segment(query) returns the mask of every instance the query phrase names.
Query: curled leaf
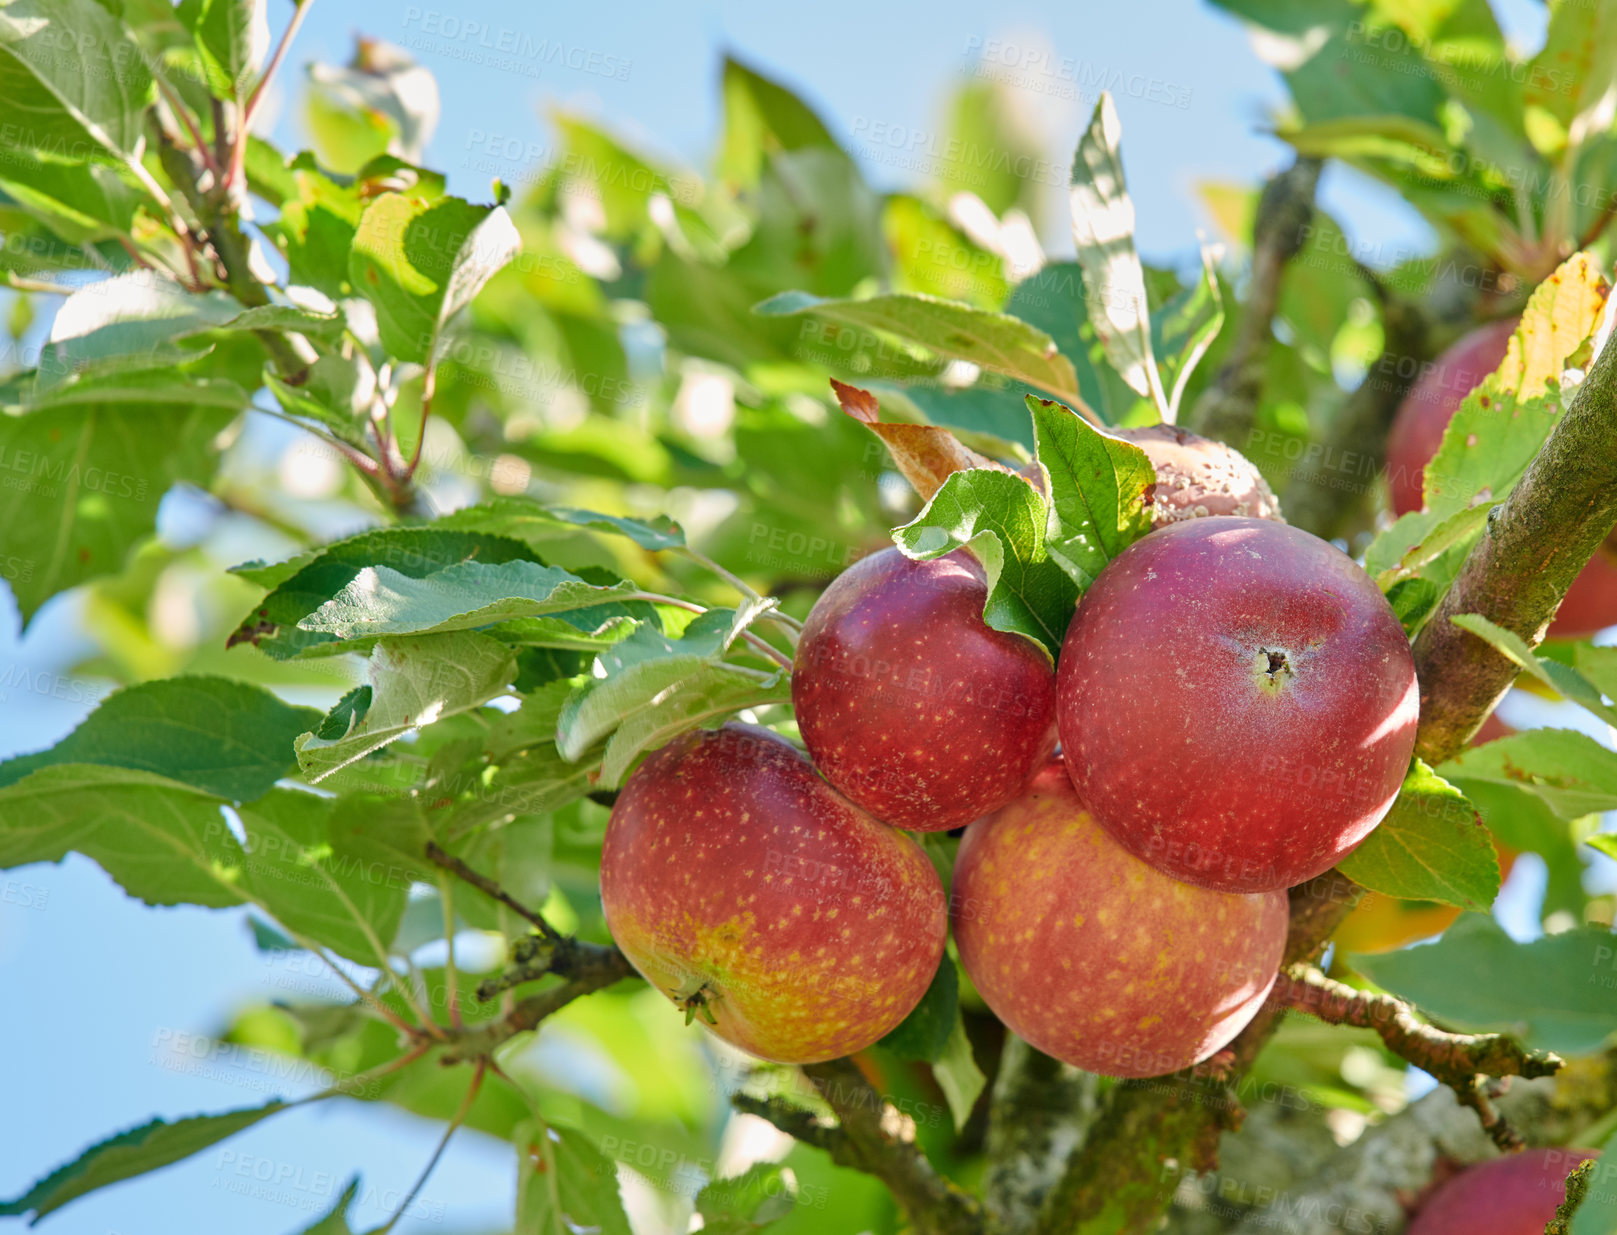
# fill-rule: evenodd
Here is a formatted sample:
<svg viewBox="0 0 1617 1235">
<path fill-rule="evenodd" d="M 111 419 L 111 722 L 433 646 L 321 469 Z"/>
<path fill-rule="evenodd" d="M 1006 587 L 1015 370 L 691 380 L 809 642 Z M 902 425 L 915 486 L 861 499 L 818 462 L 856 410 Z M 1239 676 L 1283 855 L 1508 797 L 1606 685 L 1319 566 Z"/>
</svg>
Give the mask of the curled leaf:
<svg viewBox="0 0 1617 1235">
<path fill-rule="evenodd" d="M 868 428 L 884 443 L 896 466 L 924 501 L 929 501 L 951 473 L 974 468 L 982 468 L 1011 472 L 1009 468 L 972 450 L 957 439 L 950 430 L 932 425 L 879 422 L 879 402 L 871 392 L 831 379 L 831 385 L 843 410 Z"/>
</svg>

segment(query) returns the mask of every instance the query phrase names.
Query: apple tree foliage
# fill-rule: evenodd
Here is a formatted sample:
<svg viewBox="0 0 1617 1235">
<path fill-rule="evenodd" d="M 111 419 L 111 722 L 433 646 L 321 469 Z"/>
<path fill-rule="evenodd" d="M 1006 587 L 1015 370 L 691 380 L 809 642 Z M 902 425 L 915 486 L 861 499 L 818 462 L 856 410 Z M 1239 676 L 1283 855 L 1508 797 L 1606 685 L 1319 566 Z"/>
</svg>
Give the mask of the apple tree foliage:
<svg viewBox="0 0 1617 1235">
<path fill-rule="evenodd" d="M 1435 250 L 1386 261 L 1313 206 L 1283 269 L 1260 273 L 1267 196 L 1243 185 L 1201 186 L 1228 243 L 1179 268 L 1145 264 L 1135 251 L 1118 113 L 1103 96 L 1074 156 L 1068 195 L 1075 260 L 1030 259 L 1017 238 L 1047 205 L 1000 87 L 975 79 L 952 109 L 957 130 L 931 181 L 881 193 L 823 120 L 784 87 L 739 62 L 723 65 L 720 149 L 707 172 L 666 163 L 583 115 L 557 114 L 554 158 L 467 201 L 422 161 L 437 98 L 400 50 L 363 40 L 349 65 L 311 65 L 301 99 L 314 149 L 280 151 L 249 128 L 298 21 L 272 46 L 264 0 L 14 0 L 0 7 L 0 65 L 10 117 L 0 129 L 0 263 L 11 288 L 12 365 L 0 388 L 0 565 L 25 627 L 79 621 L 96 645 L 82 672 L 116 684 L 56 745 L 0 763 L 0 867 L 86 856 L 142 903 L 233 910 L 261 949 L 329 962 L 342 999 L 296 998 L 234 1009 L 225 1038 L 306 1061 L 329 1085 L 242 1109 L 157 1118 L 85 1149 L 0 1208 L 39 1219 L 90 1192 L 172 1164 L 304 1102 L 379 1102 L 509 1143 L 520 1231 L 630 1230 L 621 1181 L 636 1173 L 661 1200 L 636 1212 L 644 1230 L 793 1231 L 1022 1228 L 965 1200 L 947 1218 L 909 1204 L 868 1158 L 825 1152 L 826 1101 L 794 1072 L 727 1053 L 612 963 L 596 882 L 611 795 L 642 755 L 684 731 L 739 715 L 791 734 L 790 652 L 817 590 L 859 555 L 893 541 L 914 558 L 970 546 L 990 576 L 986 621 L 1057 651 L 1071 608 L 1109 559 L 1150 529 L 1151 466 L 1107 425 L 1188 423 L 1261 337 L 1241 448 L 1287 499 L 1312 488 L 1312 528 L 1350 547 L 1416 636 L 1573 399 L 1609 329 L 1617 9 L 1609 0 L 1552 4 L 1547 48 L 1527 58 L 1506 43 L 1486 3 L 1217 0 L 1276 59 L 1291 93 L 1276 130 L 1301 158 L 1337 160 L 1388 183 L 1433 225 Z M 1373 897 L 1466 910 L 1436 945 L 1332 961 L 1337 977 L 1398 996 L 1449 1029 L 1510 1034 L 1527 1047 L 1598 1058 L 1617 1025 L 1608 810 L 1617 809 L 1617 753 L 1573 728 L 1545 726 L 1412 767 L 1391 816 L 1341 868 Z M 988 1112 L 1006 1036 L 948 958 L 925 1001 L 862 1062 L 924 1164 L 974 1194 L 996 1167 Z M 1389 521 L 1375 461 L 1346 430 L 1377 384 L 1397 394 L 1442 341 L 1508 310 L 1524 313 L 1511 359 L 1461 409 L 1426 477 L 1426 510 Z M 1228 1090 L 1255 1111 L 1250 1133 L 1223 1132 L 1230 1156 L 1294 1095 L 1312 1132 L 1398 1118 L 1406 1064 L 1372 1032 L 1289 1018 Z M 1039 1230 L 1225 1229 L 1268 1203 L 1249 1188 L 1213 1207 L 1178 1163 L 1182 1113 L 1147 1130 L 1103 1121 L 1078 1155 L 1123 1165 L 1105 1201 Z M 1521 668 L 1520 689 L 1617 721 L 1617 653 L 1585 642 L 1536 646 L 1478 614 L 1454 619 Z M 716 1164 L 735 1092 L 799 1112 L 801 1144 L 727 1178 Z M 1493 840 L 1543 863 L 1545 938 L 1518 943 L 1487 916 L 1501 883 Z M 535 1032 L 588 1042 L 611 1076 L 610 1096 L 532 1060 Z M 838 407 L 828 376 L 879 408 L 879 435 Z M 1612 1229 L 1609 1189 L 1574 1219 L 1579 1235 Z M 1606 1137 L 1617 1124 L 1609 1097 L 1570 1137 Z M 1418 355 L 1390 348 L 1413 314 L 1429 324 Z M 354 1185 L 314 1230 L 346 1232 Z M 1121 1109 L 1135 1091 L 1099 1085 L 1090 1100 Z M 946 875 L 956 840 L 933 836 L 927 850 Z M 902 485 L 932 467 L 924 502 Z"/>
</svg>

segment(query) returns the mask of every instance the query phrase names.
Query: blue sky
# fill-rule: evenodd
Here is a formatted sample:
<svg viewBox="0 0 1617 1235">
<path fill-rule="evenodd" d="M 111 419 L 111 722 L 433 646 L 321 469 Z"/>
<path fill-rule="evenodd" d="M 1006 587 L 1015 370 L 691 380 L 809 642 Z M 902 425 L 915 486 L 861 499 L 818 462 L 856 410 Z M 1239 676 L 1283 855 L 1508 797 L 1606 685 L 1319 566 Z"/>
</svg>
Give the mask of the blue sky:
<svg viewBox="0 0 1617 1235">
<path fill-rule="evenodd" d="M 1253 183 L 1285 161 L 1285 150 L 1259 130 L 1282 90 L 1235 22 L 1200 4 L 1003 3 L 993 7 L 946 0 L 924 6 L 829 0 L 808 8 L 713 2 L 672 6 L 634 3 L 535 6 L 492 0 L 446 9 L 381 0 L 315 1 L 291 62 L 347 59 L 355 31 L 409 45 L 439 79 L 444 112 L 426 162 L 449 170 L 452 190 L 485 198 L 488 172 L 464 166 L 476 145 L 496 136 L 524 148 L 547 148 L 546 109 L 558 105 L 590 113 L 676 160 L 705 167 L 717 135 L 719 62 L 726 50 L 804 93 L 883 187 L 905 183 L 906 173 L 881 161 L 884 133 L 937 133 L 949 82 L 976 63 L 1020 79 L 1015 94 L 1043 134 L 1049 158 L 1063 165 L 1095 100 L 1091 82 L 1114 82 L 1142 250 L 1155 259 L 1184 259 L 1207 223 L 1192 189 L 1202 179 Z M 153 1117 L 251 1104 L 263 1099 L 266 1076 L 227 1057 L 180 1066 L 172 1048 L 221 1025 L 234 1005 L 283 989 L 288 976 L 255 953 L 240 915 L 195 909 L 149 910 L 126 897 L 85 859 L 0 874 L 0 1043 L 10 1063 L 0 1135 L 0 1196 L 10 1196 L 93 1140 Z M 307 1226 L 348 1171 L 361 1170 L 379 1195 L 406 1187 L 431 1150 L 435 1128 L 395 1112 L 332 1105 L 284 1116 L 168 1172 L 93 1196 L 47 1221 L 50 1235 L 168 1235 L 177 1230 L 228 1229 L 236 1235 L 277 1235 Z M 0 692 L 0 755 L 49 745 L 87 711 L 95 686 L 57 677 L 79 654 L 69 598 L 56 602 L 22 644 L 10 602 L 0 604 L 0 665 L 11 665 L 10 688 Z M 425 1193 L 426 1220 L 402 1223 L 400 1231 L 494 1228 L 509 1211 L 511 1172 L 507 1152 L 468 1135 L 455 1142 Z M 1424 228 L 1374 186 L 1332 172 L 1323 197 L 1357 241 L 1417 245 Z M 481 45 L 561 48 L 555 60 L 516 56 L 511 69 L 468 63 L 466 50 Z M 295 72 L 285 82 L 276 134 L 285 146 L 302 146 Z M 1542 11 L 1529 0 L 1512 0 L 1502 11 L 1509 31 L 1531 45 Z M 379 1199 L 354 1217 L 370 1227 L 385 1218 Z M 288 1183 L 254 1192 L 265 1165 Z M 1045 235 L 1053 251 L 1071 250 L 1057 226 Z M 271 0 L 277 32 L 290 6 Z"/>
</svg>

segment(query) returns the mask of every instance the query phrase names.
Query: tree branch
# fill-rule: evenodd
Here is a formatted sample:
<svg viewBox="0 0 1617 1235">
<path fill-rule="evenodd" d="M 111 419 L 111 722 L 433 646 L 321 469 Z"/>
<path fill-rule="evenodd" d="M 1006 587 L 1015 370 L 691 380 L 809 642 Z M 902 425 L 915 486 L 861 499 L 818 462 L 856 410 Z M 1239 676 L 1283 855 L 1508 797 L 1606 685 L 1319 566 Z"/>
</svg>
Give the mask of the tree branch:
<svg viewBox="0 0 1617 1235">
<path fill-rule="evenodd" d="M 1287 521 L 1326 539 L 1338 535 L 1351 513 L 1363 507 L 1384 462 L 1386 438 L 1395 415 L 1420 365 L 1432 355 L 1432 331 L 1426 313 L 1413 302 L 1391 295 L 1382 304 L 1384 347 L 1357 388 L 1350 393 L 1326 429 L 1318 464 L 1292 472 L 1280 502 Z"/>
<path fill-rule="evenodd" d="M 447 852 L 435 842 L 429 841 L 424 852 L 429 860 L 511 910 L 520 917 L 532 924 L 543 939 L 554 946 L 564 939 L 538 912 L 525 906 L 493 880 L 479 873 L 459 858 Z"/>
<path fill-rule="evenodd" d="M 936 1171 L 914 1140 L 913 1124 L 874 1089 L 851 1060 L 845 1058 L 805 1066 L 803 1070 L 839 1118 L 836 1129 L 826 1129 L 805 1112 L 779 1110 L 790 1103 L 746 1101 L 740 1108 L 768 1119 L 784 1130 L 826 1150 L 836 1163 L 876 1176 L 889 1188 L 917 1235 L 981 1235 L 984 1226 L 982 1206 L 978 1200 Z M 786 1122 L 776 1122 L 771 1113 L 782 1114 Z"/>
<path fill-rule="evenodd" d="M 732 1105 L 740 1112 L 761 1118 L 800 1142 L 828 1152 L 834 1160 L 847 1166 L 850 1152 L 845 1133 L 836 1125 L 824 1122 L 812 1112 L 778 1095 L 759 1097 L 739 1090 L 731 1096 Z"/>
<path fill-rule="evenodd" d="M 1006 1231 L 1028 1230 L 1059 1175 L 1061 1164 L 1078 1148 L 1098 1113 L 1100 1077 L 1080 1072 L 1036 1050 L 1014 1034 L 1007 1033 L 990 1102 L 986 1148 L 988 1160 L 985 1181 L 985 1205 L 992 1218 Z"/>
<path fill-rule="evenodd" d="M 501 1017 L 453 1035 L 456 1045 L 440 1058 L 445 1066 L 486 1055 L 515 1035 L 534 1029 L 546 1018 L 576 999 L 638 974 L 618 949 L 574 941 L 580 951 L 566 982 L 521 1000 Z"/>
<path fill-rule="evenodd" d="M 1545 1235 L 1571 1235 L 1573 1218 L 1584 1200 L 1594 1180 L 1597 1164 L 1591 1160 L 1586 1160 L 1578 1165 L 1566 1179 L 1564 1200 L 1557 1208 L 1553 1220 L 1545 1227 Z"/>
<path fill-rule="evenodd" d="M 535 926 L 539 933 L 513 943 L 512 955 L 518 966 L 511 973 L 481 983 L 476 996 L 485 1001 L 513 986 L 555 974 L 566 979 L 562 984 L 523 999 L 497 1020 L 450 1033 L 457 1046 L 441 1058 L 446 1065 L 486 1056 L 510 1037 L 528 1031 L 573 1000 L 637 974 L 630 962 L 615 945 L 601 945 L 560 934 L 537 912 L 524 905 L 494 881 L 429 840 L 425 855 L 435 864 L 499 902 Z"/>
<path fill-rule="evenodd" d="M 1192 408 L 1191 425 L 1196 431 L 1235 444 L 1246 441 L 1252 429 L 1266 373 L 1268 354 L 1273 341 L 1272 322 L 1276 311 L 1285 266 L 1303 247 L 1314 208 L 1314 196 L 1323 161 L 1315 158 L 1298 158 L 1289 168 L 1273 177 L 1266 185 L 1259 202 L 1254 223 L 1252 269 L 1245 310 L 1223 367 Z"/>
<path fill-rule="evenodd" d="M 1554 1053 L 1526 1050 L 1506 1036 L 1495 1034 L 1470 1035 L 1450 1033 L 1418 1020 L 1408 1005 L 1391 996 L 1359 990 L 1328 978 L 1313 965 L 1295 964 L 1280 973 L 1270 997 L 1272 1001 L 1330 1023 L 1373 1029 L 1393 1052 L 1453 1089 L 1460 1101 L 1476 1110 L 1484 1127 L 1501 1150 L 1517 1149 L 1524 1143 L 1493 1106 L 1483 1078 L 1519 1076 L 1531 1079 L 1553 1075 L 1564 1063 Z"/>
<path fill-rule="evenodd" d="M 1318 1169 L 1261 1198 L 1253 1189 L 1229 1188 L 1247 1199 L 1249 1209 L 1233 1229 L 1239 1235 L 1340 1235 L 1345 1231 L 1391 1231 L 1404 1229 L 1409 1206 L 1455 1166 L 1469 1165 L 1497 1157 L 1499 1150 L 1449 1088 L 1438 1088 L 1384 1121 L 1370 1126 L 1350 1145 L 1331 1154 Z M 1539 1143 L 1561 1143 L 1576 1130 L 1567 1099 L 1576 1097 L 1571 1086 L 1544 1079 L 1517 1082 L 1499 1105 L 1514 1125 L 1532 1129 Z"/>
</svg>

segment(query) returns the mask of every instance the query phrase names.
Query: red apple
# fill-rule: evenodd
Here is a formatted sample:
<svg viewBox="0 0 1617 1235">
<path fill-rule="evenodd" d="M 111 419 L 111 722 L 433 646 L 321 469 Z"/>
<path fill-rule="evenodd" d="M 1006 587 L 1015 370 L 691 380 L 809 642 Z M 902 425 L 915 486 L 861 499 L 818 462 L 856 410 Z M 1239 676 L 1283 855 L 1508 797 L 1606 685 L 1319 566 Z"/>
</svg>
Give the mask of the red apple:
<svg viewBox="0 0 1617 1235">
<path fill-rule="evenodd" d="M 1371 579 L 1338 549 L 1306 532 L 1277 522 L 1216 516 L 1169 525 L 1135 542 L 1103 570 L 1081 602 L 1064 640 L 1058 679 L 1058 718 L 1064 756 L 1081 802 L 1126 849 L 1169 875 L 1225 892 L 1262 892 L 1297 884 L 1328 869 L 1363 839 L 1392 806 L 1413 753 L 1419 696 L 1410 648 L 1398 620 Z"/>
<path fill-rule="evenodd" d="M 1565 1196 L 1565 1178 L 1582 1162 L 1599 1155 L 1590 1149 L 1529 1149 L 1470 1167 L 1439 1186 L 1420 1209 L 1407 1229 L 1407 1235 L 1542 1235 Z"/>
<path fill-rule="evenodd" d="M 1191 433 L 1175 425 L 1162 424 L 1111 431 L 1143 449 L 1156 472 L 1156 486 L 1153 496 L 1153 522 L 1156 527 L 1193 517 L 1228 515 L 1284 521 L 1278 500 L 1256 466 L 1229 445 Z"/>
<path fill-rule="evenodd" d="M 918 831 L 946 830 L 975 819 L 1012 799 L 1055 748 L 1054 671 L 1048 654 L 1029 638 L 990 629 L 981 618 L 988 591 L 982 566 L 966 549 L 929 561 L 911 561 L 895 548 L 874 553 L 849 568 L 827 588 L 808 615 L 796 655 L 792 696 L 802 737 L 819 770 L 841 792 L 884 822 Z"/>
<path fill-rule="evenodd" d="M 1285 893 L 1231 894 L 1199 888 L 1170 877 L 1128 853 L 1084 812 L 1059 757 L 1042 769 L 1023 796 L 967 829 L 954 869 L 950 914 L 961 961 L 983 998 L 1006 1026 L 1045 1053 L 1088 1071 L 1119 1077 L 1154 1076 L 1176 1071 L 1206 1059 L 1229 1042 L 1254 1017 L 1275 979 L 1286 937 L 1289 905 Z"/>
<path fill-rule="evenodd" d="M 937 872 L 914 841 L 865 814 L 825 783 L 798 749 L 768 730 L 732 723 L 714 731 L 689 732 L 652 755 L 633 773 L 613 807 L 602 850 L 601 891 L 607 924 L 617 944 L 646 980 L 729 1042 L 763 1058 L 786 1063 L 816 1063 L 868 1047 L 900 1023 L 925 993 L 938 967 L 946 941 L 946 904 Z"/>
<path fill-rule="evenodd" d="M 1445 429 L 1468 392 L 1499 367 L 1519 319 L 1512 319 L 1488 324 L 1468 334 L 1441 355 L 1413 386 L 1400 406 L 1387 439 L 1386 454 L 1393 513 L 1400 515 L 1422 509 L 1424 470 L 1440 446 Z M 1617 539 L 1615 535 L 1598 551 L 1568 591 L 1549 628 L 1550 636 L 1569 639 L 1589 636 L 1617 622 Z"/>
</svg>

